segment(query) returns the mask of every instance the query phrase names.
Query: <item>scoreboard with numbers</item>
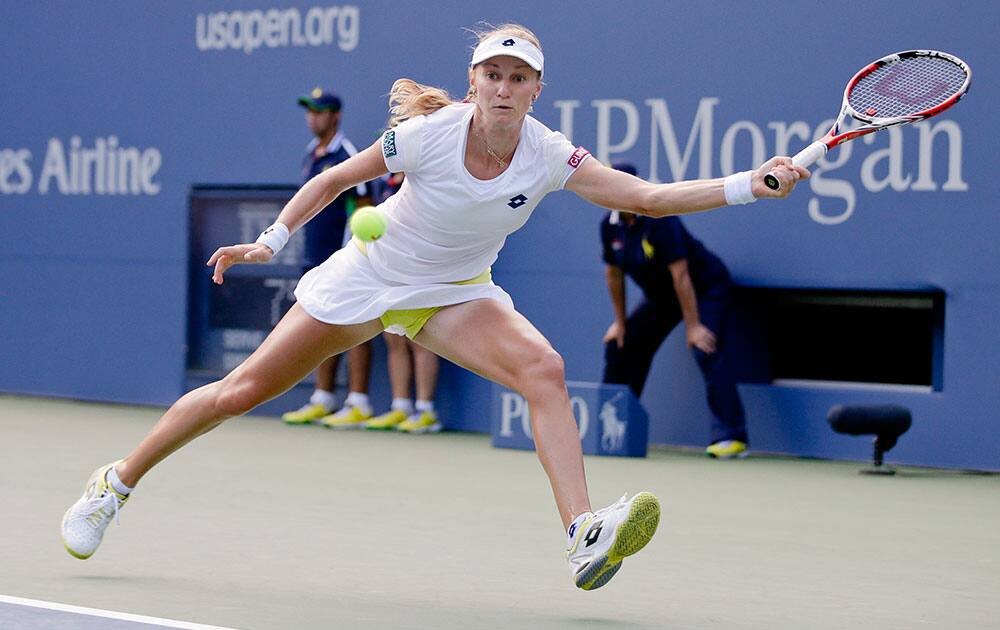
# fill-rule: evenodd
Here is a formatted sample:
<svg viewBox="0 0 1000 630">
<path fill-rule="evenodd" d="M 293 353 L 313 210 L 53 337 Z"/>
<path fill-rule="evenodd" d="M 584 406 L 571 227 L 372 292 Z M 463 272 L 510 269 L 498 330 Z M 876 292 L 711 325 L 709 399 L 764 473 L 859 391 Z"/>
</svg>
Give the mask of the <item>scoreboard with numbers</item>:
<svg viewBox="0 0 1000 630">
<path fill-rule="evenodd" d="M 204 264 L 219 246 L 254 241 L 263 230 L 274 222 L 281 209 L 297 190 L 297 186 L 275 186 L 193 186 L 190 195 L 189 266 L 189 307 L 186 366 L 188 373 L 209 377 L 222 376 L 241 363 L 261 342 L 294 302 L 294 289 L 304 269 L 305 229 L 296 232 L 271 263 L 264 265 L 239 265 L 227 270 L 224 285 L 215 285 L 211 280 L 211 269 Z"/>
</svg>

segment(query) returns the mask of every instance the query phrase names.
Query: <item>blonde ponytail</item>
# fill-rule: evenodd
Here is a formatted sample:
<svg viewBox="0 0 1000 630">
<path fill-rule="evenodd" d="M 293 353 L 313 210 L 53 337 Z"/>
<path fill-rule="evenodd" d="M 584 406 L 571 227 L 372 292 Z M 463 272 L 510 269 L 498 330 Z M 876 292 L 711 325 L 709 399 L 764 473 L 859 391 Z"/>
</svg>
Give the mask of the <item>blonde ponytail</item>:
<svg viewBox="0 0 1000 630">
<path fill-rule="evenodd" d="M 432 87 L 420 84 L 410 79 L 403 78 L 395 81 L 390 91 L 389 98 L 390 112 L 389 127 L 394 127 L 400 123 L 416 116 L 429 114 L 456 102 L 444 89 Z"/>
</svg>

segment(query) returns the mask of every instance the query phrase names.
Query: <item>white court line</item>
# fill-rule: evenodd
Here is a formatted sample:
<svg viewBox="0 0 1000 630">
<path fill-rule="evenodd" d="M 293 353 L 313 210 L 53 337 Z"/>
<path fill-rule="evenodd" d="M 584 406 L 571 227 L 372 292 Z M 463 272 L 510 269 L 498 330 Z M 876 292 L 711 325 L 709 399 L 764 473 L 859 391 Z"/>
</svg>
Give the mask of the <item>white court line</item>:
<svg viewBox="0 0 1000 630">
<path fill-rule="evenodd" d="M 157 625 L 185 630 L 234 630 L 236 629 L 166 619 L 126 613 L 89 608 L 52 602 L 0 595 L 0 603 L 4 603 L 78 614 L 93 616 L 104 618 L 142 623 Z"/>
</svg>

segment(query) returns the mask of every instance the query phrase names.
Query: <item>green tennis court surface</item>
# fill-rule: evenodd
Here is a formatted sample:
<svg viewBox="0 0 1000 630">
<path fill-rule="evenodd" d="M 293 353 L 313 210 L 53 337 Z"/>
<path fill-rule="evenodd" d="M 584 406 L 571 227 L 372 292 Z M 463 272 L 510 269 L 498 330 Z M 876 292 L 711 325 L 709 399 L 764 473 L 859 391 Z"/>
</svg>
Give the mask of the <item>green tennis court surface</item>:
<svg viewBox="0 0 1000 630">
<path fill-rule="evenodd" d="M 275 419 L 235 419 L 171 457 L 144 479 L 93 559 L 79 562 L 62 550 L 58 523 L 94 468 L 127 453 L 159 417 L 159 409 L 0 396 L 0 455 L 3 460 L 0 595 L 199 624 L 245 629 L 373 628 L 679 628 L 996 628 L 1000 607 L 1000 476 L 909 468 L 893 478 L 857 475 L 862 464 L 761 457 L 722 463 L 684 452 L 653 449 L 648 460 L 588 458 L 586 464 L 595 508 L 645 488 L 659 495 L 664 511 L 657 537 L 604 588 L 588 594 L 573 588 L 562 553 L 564 538 L 546 479 L 533 453 L 490 448 L 488 436 L 465 434 L 413 436 L 368 432 L 334 432 L 315 427 L 287 427 Z M 90 627 L 65 612 L 5 604 L 0 609 L 0 626 L 36 628 L 119 628 L 111 622 Z M 869 447 L 859 438 L 859 459 Z"/>
</svg>

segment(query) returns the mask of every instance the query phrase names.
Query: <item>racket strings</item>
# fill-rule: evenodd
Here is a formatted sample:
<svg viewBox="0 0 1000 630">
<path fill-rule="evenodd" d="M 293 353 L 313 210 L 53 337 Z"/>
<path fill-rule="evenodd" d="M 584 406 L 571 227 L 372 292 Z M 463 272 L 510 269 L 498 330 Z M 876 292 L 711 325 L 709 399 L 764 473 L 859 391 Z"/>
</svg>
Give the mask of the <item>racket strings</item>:
<svg viewBox="0 0 1000 630">
<path fill-rule="evenodd" d="M 958 92 L 965 83 L 967 76 L 962 67 L 946 59 L 931 57 L 910 57 L 879 68 L 858 81 L 848 98 L 851 108 L 860 115 L 869 118 L 894 118 L 918 114 L 940 105 Z"/>
</svg>

